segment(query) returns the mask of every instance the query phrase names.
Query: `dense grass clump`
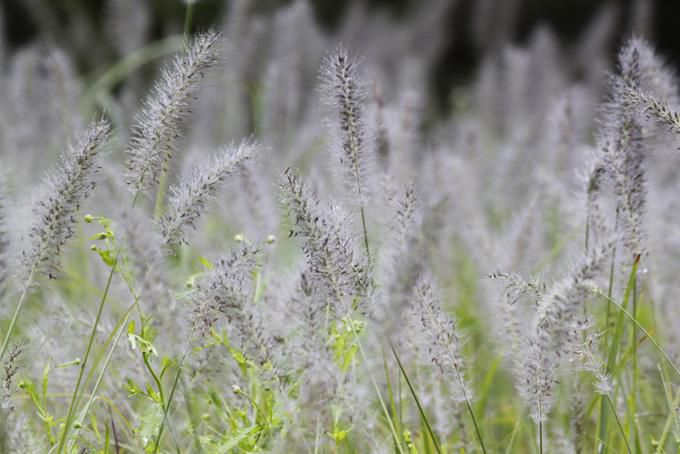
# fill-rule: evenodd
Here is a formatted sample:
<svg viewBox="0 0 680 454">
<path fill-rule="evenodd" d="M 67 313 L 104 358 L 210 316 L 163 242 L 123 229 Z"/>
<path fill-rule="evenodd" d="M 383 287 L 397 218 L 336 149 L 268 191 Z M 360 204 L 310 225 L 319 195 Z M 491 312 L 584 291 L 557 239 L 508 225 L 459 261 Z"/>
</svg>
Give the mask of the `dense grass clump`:
<svg viewBox="0 0 680 454">
<path fill-rule="evenodd" d="M 110 21 L 130 14 L 126 41 L 116 41 L 119 63 L 79 79 L 66 50 L 36 44 L 0 59 L 0 453 L 232 452 L 397 453 L 529 452 L 660 453 L 680 450 L 680 283 L 679 86 L 673 72 L 648 42 L 635 36 L 622 42 L 615 62 L 610 61 L 605 40 L 566 47 L 546 29 L 537 30 L 523 48 L 501 43 L 490 47 L 472 81 L 457 88 L 443 113 L 429 88 L 429 73 L 440 51 L 445 1 L 414 2 L 407 23 L 357 6 L 333 35 L 317 28 L 309 4 L 299 0 L 267 16 L 236 0 L 225 25 L 191 34 L 193 2 L 188 2 L 184 34 L 147 44 L 151 24 L 144 2 L 111 1 Z M 122 25 L 117 21 L 101 32 L 118 36 Z M 38 95 L 46 108 L 25 109 Z M 600 20 L 586 35 L 605 34 Z M 144 66 L 158 81 L 146 81 Z"/>
</svg>

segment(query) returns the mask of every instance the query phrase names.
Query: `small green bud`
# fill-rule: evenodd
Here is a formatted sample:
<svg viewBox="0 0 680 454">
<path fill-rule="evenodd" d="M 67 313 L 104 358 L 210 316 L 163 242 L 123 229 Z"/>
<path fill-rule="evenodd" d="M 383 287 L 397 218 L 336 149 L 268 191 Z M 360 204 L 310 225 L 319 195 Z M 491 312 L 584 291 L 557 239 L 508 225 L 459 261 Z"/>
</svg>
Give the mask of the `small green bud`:
<svg viewBox="0 0 680 454">
<path fill-rule="evenodd" d="M 100 240 L 105 240 L 107 238 L 107 234 L 104 232 L 100 233 L 99 233 L 97 237 Z"/>
<path fill-rule="evenodd" d="M 268 244 L 272 244 L 275 243 L 276 239 L 277 238 L 273 235 L 269 235 L 266 240 L 266 241 Z"/>
<path fill-rule="evenodd" d="M 94 217 L 92 215 L 88 214 L 83 217 L 83 218 L 85 222 L 89 224 L 90 223 L 94 220 Z"/>
<path fill-rule="evenodd" d="M 93 245 L 90 246 L 90 250 L 95 251 L 97 251 L 97 246 L 93 244 Z"/>
<path fill-rule="evenodd" d="M 243 233 L 239 233 L 234 236 L 234 240 L 240 243 L 245 241 L 245 236 Z"/>
</svg>

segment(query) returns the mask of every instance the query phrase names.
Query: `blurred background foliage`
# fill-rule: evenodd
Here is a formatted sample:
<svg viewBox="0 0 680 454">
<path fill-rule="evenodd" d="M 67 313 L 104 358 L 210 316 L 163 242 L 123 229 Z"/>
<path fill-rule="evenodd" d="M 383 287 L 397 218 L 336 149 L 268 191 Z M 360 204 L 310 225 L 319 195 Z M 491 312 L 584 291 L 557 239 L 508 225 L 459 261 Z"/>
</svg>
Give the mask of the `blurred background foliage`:
<svg viewBox="0 0 680 454">
<path fill-rule="evenodd" d="M 508 42 L 524 44 L 538 26 L 548 25 L 567 49 L 581 39 L 588 25 L 599 19 L 615 29 L 609 46 L 612 56 L 625 38 L 634 33 L 655 43 L 660 54 L 668 58 L 673 67 L 680 63 L 680 35 L 677 31 L 677 19 L 680 15 L 680 0 L 662 0 L 599 1 L 595 0 L 450 0 L 447 17 L 441 24 L 446 27 L 444 43 L 431 74 L 431 94 L 438 98 L 442 107 L 446 105 L 447 94 L 458 84 L 470 80 L 483 57 Z M 28 44 L 43 41 L 68 49 L 80 72 L 86 75 L 111 65 L 121 57 L 105 31 L 110 6 L 108 0 L 3 0 L 5 43 L 9 54 Z M 339 26 L 353 7 L 365 7 L 407 22 L 411 11 L 422 0 L 311 0 L 316 18 L 325 30 L 331 31 Z M 181 32 L 185 18 L 186 4 L 179 0 L 140 0 L 148 3 L 150 13 L 149 42 Z M 194 3 L 193 32 L 227 20 L 232 0 L 200 0 Z M 290 4 L 291 0 L 251 0 L 251 14 L 270 18 L 276 10 Z"/>
</svg>

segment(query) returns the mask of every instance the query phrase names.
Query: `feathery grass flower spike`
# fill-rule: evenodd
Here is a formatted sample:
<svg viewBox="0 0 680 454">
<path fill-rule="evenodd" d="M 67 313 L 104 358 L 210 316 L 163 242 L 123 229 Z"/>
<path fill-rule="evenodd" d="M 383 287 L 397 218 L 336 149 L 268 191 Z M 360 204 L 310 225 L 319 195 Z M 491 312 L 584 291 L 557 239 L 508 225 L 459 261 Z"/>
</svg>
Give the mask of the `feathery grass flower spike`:
<svg viewBox="0 0 680 454">
<path fill-rule="evenodd" d="M 172 248 L 176 248 L 184 239 L 185 229 L 189 226 L 193 227 L 194 221 L 198 218 L 208 202 L 215 197 L 217 191 L 226 178 L 240 171 L 244 163 L 253 158 L 260 151 L 260 147 L 257 143 L 244 141 L 238 145 L 228 147 L 201 166 L 193 169 L 188 179 L 170 188 L 169 206 L 159 222 L 159 226 L 164 242 Z"/>
<path fill-rule="evenodd" d="M 366 295 L 369 287 L 369 272 L 367 263 L 355 252 L 354 239 L 348 228 L 348 218 L 337 211 L 323 209 L 307 183 L 295 171 L 287 169 L 281 187 L 284 207 L 288 210 L 289 217 L 294 224 L 291 229 L 291 235 L 297 239 L 304 253 L 309 269 L 309 277 L 320 297 L 326 301 L 333 315 L 339 319 L 348 313 L 353 299 L 359 300 Z"/>
<path fill-rule="evenodd" d="M 557 374 L 558 368 L 566 358 L 573 357 L 585 326 L 583 318 L 583 306 L 592 286 L 592 282 L 602 271 L 605 259 L 611 250 L 611 244 L 605 243 L 591 250 L 574 270 L 542 294 L 536 309 L 529 336 L 525 339 L 526 344 L 519 356 L 520 375 L 518 385 L 520 393 L 529 405 L 531 417 L 539 426 L 539 438 L 542 447 L 543 437 L 543 426 L 554 403 L 554 387 L 558 383 Z"/>
<path fill-rule="evenodd" d="M 431 360 L 443 374 L 455 377 L 456 383 L 451 394 L 453 399 L 466 405 L 476 431 L 481 450 L 486 454 L 486 450 L 471 403 L 472 392 L 466 381 L 463 361 L 461 353 L 461 341 L 457 326 L 456 320 L 443 312 L 439 298 L 428 279 L 423 279 L 416 286 L 414 302 L 414 312 L 420 320 L 424 335 L 422 346 Z"/>
<path fill-rule="evenodd" d="M 351 58 L 344 46 L 339 46 L 336 51 L 325 58 L 321 69 L 322 93 L 324 104 L 328 111 L 326 121 L 332 134 L 330 145 L 333 151 L 337 156 L 341 167 L 340 170 L 355 198 L 354 202 L 360 210 L 366 252 L 370 255 L 365 217 L 365 208 L 367 192 L 367 174 L 369 170 L 371 159 L 369 147 L 370 142 L 367 132 L 367 123 L 364 111 L 367 97 L 367 82 L 359 75 L 359 63 Z"/>
<path fill-rule="evenodd" d="M 59 266 L 61 251 L 66 242 L 73 234 L 73 225 L 75 221 L 75 214 L 83 201 L 91 193 L 95 186 L 94 175 L 97 171 L 100 152 L 109 139 L 110 131 L 110 124 L 103 118 L 92 121 L 89 126 L 62 155 L 56 170 L 47 176 L 43 190 L 33 209 L 36 219 L 29 232 L 30 245 L 23 253 L 23 262 L 19 277 L 23 286 L 23 290 L 6 334 L 0 355 L 0 362 L 6 351 L 18 317 L 27 295 L 34 283 L 36 274 L 43 273 L 54 279 Z"/>
<path fill-rule="evenodd" d="M 175 149 L 175 142 L 180 133 L 180 129 L 190 110 L 191 95 L 195 92 L 207 71 L 218 62 L 221 33 L 211 30 L 197 36 L 181 55 L 177 56 L 170 67 L 166 67 L 162 72 L 161 79 L 144 101 L 143 107 L 132 129 L 132 137 L 127 152 L 127 183 L 134 194 L 144 193 L 157 183 Z"/>
</svg>

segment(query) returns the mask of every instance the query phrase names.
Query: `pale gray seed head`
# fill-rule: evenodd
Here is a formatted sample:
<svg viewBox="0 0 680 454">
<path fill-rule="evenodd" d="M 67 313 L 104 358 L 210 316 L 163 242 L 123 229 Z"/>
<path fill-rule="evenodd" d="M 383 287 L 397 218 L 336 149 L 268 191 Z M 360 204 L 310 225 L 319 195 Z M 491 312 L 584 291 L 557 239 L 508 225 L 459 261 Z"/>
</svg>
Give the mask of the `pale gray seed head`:
<svg viewBox="0 0 680 454">
<path fill-rule="evenodd" d="M 143 193 L 156 184 L 176 148 L 176 140 L 180 136 L 182 124 L 190 113 L 190 101 L 200 82 L 211 67 L 215 66 L 219 59 L 220 51 L 221 35 L 213 29 L 198 35 L 172 63 L 162 71 L 161 77 L 143 103 L 143 107 L 132 129 L 132 136 L 126 152 L 127 158 L 127 169 L 126 176 L 128 185 L 134 194 Z"/>
<path fill-rule="evenodd" d="M 62 155 L 60 161 L 55 170 L 48 175 L 42 190 L 42 194 L 37 200 L 33 209 L 36 219 L 30 229 L 29 236 L 30 244 L 23 254 L 23 269 L 20 278 L 23 283 L 28 284 L 31 279 L 27 279 L 35 272 L 42 272 L 53 278 L 59 266 L 59 261 L 62 249 L 67 240 L 73 235 L 73 225 L 76 221 L 75 216 L 83 200 L 87 198 L 95 187 L 94 175 L 98 171 L 99 159 L 102 149 L 109 140 L 110 128 L 109 123 L 102 118 L 91 122 L 87 129 L 81 133 Z"/>
<path fill-rule="evenodd" d="M 187 179 L 170 188 L 170 195 L 167 210 L 158 223 L 158 227 L 165 244 L 172 249 L 177 248 L 184 241 L 186 228 L 194 227 L 194 223 L 205 209 L 207 204 L 216 197 L 218 191 L 227 178 L 241 171 L 246 162 L 256 157 L 261 148 L 256 142 L 244 141 L 239 144 L 227 147 L 209 159 L 203 165 L 195 167 Z"/>
<path fill-rule="evenodd" d="M 461 353 L 461 338 L 455 318 L 451 315 L 444 313 L 438 294 L 428 279 L 423 279 L 417 284 L 414 298 L 413 315 L 420 323 L 422 334 L 420 347 L 421 351 L 445 376 L 449 377 L 454 384 L 452 388 L 452 398 L 457 401 L 464 401 L 472 396 L 471 390 L 465 378 L 465 367 Z"/>
<path fill-rule="evenodd" d="M 322 99 L 325 110 L 325 119 L 331 135 L 330 146 L 336 156 L 340 173 L 343 177 L 347 187 L 351 190 L 356 203 L 363 206 L 367 195 L 369 174 L 373 159 L 372 152 L 369 145 L 373 143 L 368 135 L 365 113 L 367 100 L 367 84 L 359 72 L 359 62 L 350 56 L 346 49 L 341 44 L 335 51 L 324 58 L 320 74 Z"/>
<path fill-rule="evenodd" d="M 601 272 L 608 253 L 611 249 L 611 244 L 607 243 L 594 248 L 574 270 L 544 293 L 538 305 L 529 334 L 524 340 L 522 354 L 519 359 L 519 378 L 518 387 L 521 395 L 529 405 L 531 417 L 537 422 L 545 421 L 553 403 L 555 386 L 559 367 L 564 361 L 574 357 L 576 342 L 586 325 L 586 321 L 582 318 L 584 304 L 591 290 L 593 281 Z"/>
<path fill-rule="evenodd" d="M 370 290 L 370 272 L 364 254 L 358 253 L 355 239 L 350 230 L 351 217 L 334 207 L 327 209 L 321 207 L 318 200 L 307 184 L 295 171 L 287 169 L 281 184 L 281 193 L 284 207 L 291 223 L 290 235 L 294 237 L 302 249 L 309 271 L 308 277 L 318 296 L 329 308 L 333 317 L 341 318 L 346 315 L 355 307 L 361 309 Z"/>
<path fill-rule="evenodd" d="M 254 300 L 255 284 L 253 277 L 258 267 L 257 260 L 260 250 L 247 245 L 242 245 L 216 260 L 211 269 L 198 282 L 197 291 L 192 298 L 195 304 L 193 335 L 199 337 L 205 337 L 216 322 L 225 320 L 230 331 L 230 339 L 236 340 L 246 357 L 260 365 L 272 359 L 275 354 L 274 340 L 267 329 L 263 329 L 262 317 L 257 313 Z"/>
<path fill-rule="evenodd" d="M 425 237 L 422 228 L 423 219 L 420 200 L 413 185 L 406 185 L 398 191 L 388 196 L 389 211 L 387 212 L 388 220 L 386 242 L 382 247 L 380 279 L 381 287 L 373 316 L 376 320 L 376 328 L 394 340 L 399 331 L 397 327 L 403 322 L 403 315 L 413 297 L 416 284 L 421 275 L 424 262 Z"/>
</svg>

